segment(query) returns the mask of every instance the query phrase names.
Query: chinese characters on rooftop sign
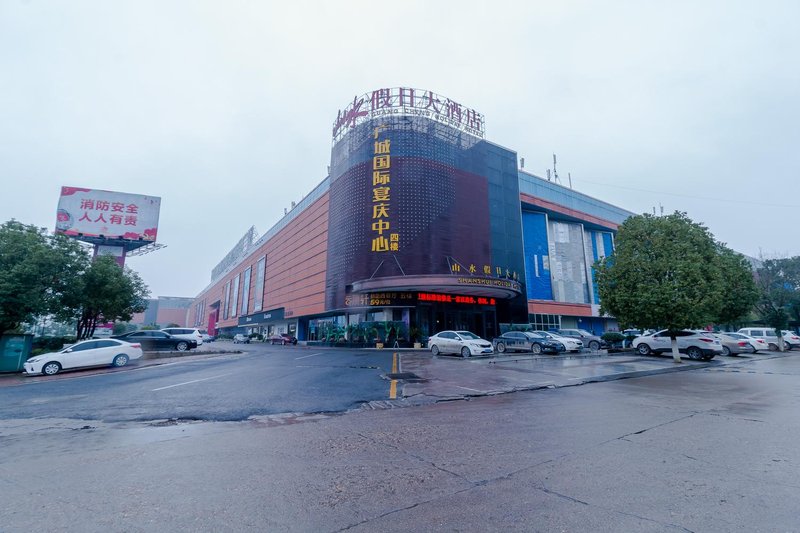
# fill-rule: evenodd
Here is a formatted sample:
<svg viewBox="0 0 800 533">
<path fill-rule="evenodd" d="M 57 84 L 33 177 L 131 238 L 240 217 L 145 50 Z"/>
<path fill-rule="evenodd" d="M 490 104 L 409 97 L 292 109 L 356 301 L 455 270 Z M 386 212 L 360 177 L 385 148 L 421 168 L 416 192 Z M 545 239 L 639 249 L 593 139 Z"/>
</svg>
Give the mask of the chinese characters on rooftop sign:
<svg viewBox="0 0 800 533">
<path fill-rule="evenodd" d="M 160 198 L 151 196 L 65 186 L 61 190 L 58 206 L 56 228 L 56 232 L 79 238 L 98 238 L 156 242 L 160 207 Z"/>
<path fill-rule="evenodd" d="M 386 127 L 382 125 L 374 128 L 374 150 L 372 180 L 371 228 L 374 233 L 371 243 L 371 252 L 378 252 L 399 251 L 399 233 L 391 233 L 392 227 L 389 215 L 391 194 L 391 144 L 390 139 L 380 139 L 380 133 Z"/>
<path fill-rule="evenodd" d="M 333 127 L 333 141 L 337 142 L 352 128 L 365 121 L 380 117 L 406 115 L 425 117 L 450 126 L 480 138 L 484 138 L 484 119 L 483 115 L 448 98 L 426 90 L 403 87 L 382 88 L 357 97 L 343 109 L 339 111 Z"/>
</svg>

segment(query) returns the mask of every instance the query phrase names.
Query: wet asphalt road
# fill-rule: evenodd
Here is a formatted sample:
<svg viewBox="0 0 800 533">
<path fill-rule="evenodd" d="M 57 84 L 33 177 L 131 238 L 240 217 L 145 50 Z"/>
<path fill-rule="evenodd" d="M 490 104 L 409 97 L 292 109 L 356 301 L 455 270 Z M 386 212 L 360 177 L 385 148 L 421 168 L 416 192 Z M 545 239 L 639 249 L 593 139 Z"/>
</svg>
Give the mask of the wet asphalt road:
<svg viewBox="0 0 800 533">
<path fill-rule="evenodd" d="M 142 364 L 120 369 L 104 369 L 67 372 L 55 377 L 35 376 L 17 379 L 18 386 L 0 388 L 0 418 L 71 418 L 111 422 L 128 421 L 143 421 L 175 418 L 214 421 L 236 421 L 252 416 L 280 413 L 346 411 L 366 401 L 388 398 L 390 383 L 381 376 L 391 371 L 392 353 L 373 351 L 316 350 L 302 347 L 258 344 L 246 345 L 215 343 L 226 349 L 239 349 L 246 353 L 196 358 L 191 356 L 152 366 Z"/>
<path fill-rule="evenodd" d="M 0 424 L 0 490 L 5 499 L 0 509 L 0 531 L 21 531 L 597 531 L 798 531 L 800 524 L 797 502 L 800 495 L 800 355 L 746 359 L 679 372 L 392 409 L 364 409 L 343 415 L 258 416 L 243 422 L 109 423 L 79 420 L 7 418 Z M 462 370 L 477 367 L 445 361 Z"/>
</svg>

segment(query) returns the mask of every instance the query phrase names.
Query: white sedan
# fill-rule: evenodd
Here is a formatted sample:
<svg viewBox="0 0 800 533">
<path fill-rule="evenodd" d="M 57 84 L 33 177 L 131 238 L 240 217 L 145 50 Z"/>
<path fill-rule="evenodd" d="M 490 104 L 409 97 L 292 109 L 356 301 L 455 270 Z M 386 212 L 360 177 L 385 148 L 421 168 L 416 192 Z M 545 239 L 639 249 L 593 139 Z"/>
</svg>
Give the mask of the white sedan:
<svg viewBox="0 0 800 533">
<path fill-rule="evenodd" d="M 475 355 L 490 355 L 494 353 L 492 343 L 468 331 L 442 331 L 429 337 L 427 346 L 434 356 L 440 353 L 450 353 L 459 354 L 465 358 Z"/>
<path fill-rule="evenodd" d="M 547 331 L 538 330 L 533 332 L 542 335 L 552 340 L 562 343 L 565 347 L 565 351 L 570 352 L 578 352 L 582 350 L 584 346 L 582 341 L 579 340 L 572 337 L 566 337 Z"/>
<path fill-rule="evenodd" d="M 27 360 L 24 365 L 24 373 L 29 374 L 55 375 L 62 370 L 98 366 L 110 366 L 120 367 L 125 366 L 128 362 L 143 357 L 140 343 L 131 343 L 116 339 L 94 339 L 79 342 L 71 345 L 58 352 L 48 353 L 35 356 Z"/>
</svg>

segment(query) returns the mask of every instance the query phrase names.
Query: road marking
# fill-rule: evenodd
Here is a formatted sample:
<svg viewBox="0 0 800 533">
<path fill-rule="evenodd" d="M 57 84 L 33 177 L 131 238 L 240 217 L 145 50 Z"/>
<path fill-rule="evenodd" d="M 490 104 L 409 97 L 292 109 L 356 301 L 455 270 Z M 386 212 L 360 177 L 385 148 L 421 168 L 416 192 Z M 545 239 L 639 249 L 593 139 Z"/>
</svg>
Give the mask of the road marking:
<svg viewBox="0 0 800 533">
<path fill-rule="evenodd" d="M 322 352 L 318 353 L 316 353 L 308 355 L 295 358 L 295 360 L 298 360 L 310 357 L 321 355 L 324 353 Z"/>
<path fill-rule="evenodd" d="M 390 389 L 389 398 L 393 400 L 397 398 L 397 380 L 392 379 L 390 383 Z M 398 352 L 393 352 L 392 373 L 396 374 L 398 370 Z"/>
<path fill-rule="evenodd" d="M 196 383 L 205 381 L 222 377 L 229 375 L 231 374 L 229 373 L 224 374 L 207 378 L 200 379 L 171 385 L 154 389 L 152 389 L 153 392 L 167 389 L 179 386 Z"/>
<path fill-rule="evenodd" d="M 461 386 L 456 386 L 457 388 L 461 388 L 463 389 L 472 391 L 477 392 L 484 392 L 484 391 Z"/>
</svg>

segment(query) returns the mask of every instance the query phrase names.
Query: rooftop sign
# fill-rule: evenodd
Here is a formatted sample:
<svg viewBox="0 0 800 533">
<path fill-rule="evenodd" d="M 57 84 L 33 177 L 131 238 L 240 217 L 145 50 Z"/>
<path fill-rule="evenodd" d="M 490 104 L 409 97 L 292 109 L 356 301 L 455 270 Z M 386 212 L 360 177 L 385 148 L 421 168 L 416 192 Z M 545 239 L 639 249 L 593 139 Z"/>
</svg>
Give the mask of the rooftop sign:
<svg viewBox="0 0 800 533">
<path fill-rule="evenodd" d="M 402 87 L 380 89 L 356 97 L 343 109 L 339 111 L 332 130 L 333 142 L 337 142 L 352 128 L 365 121 L 388 116 L 418 116 L 434 120 L 480 138 L 484 138 L 484 116 L 476 111 L 448 98 L 426 90 Z"/>
</svg>

